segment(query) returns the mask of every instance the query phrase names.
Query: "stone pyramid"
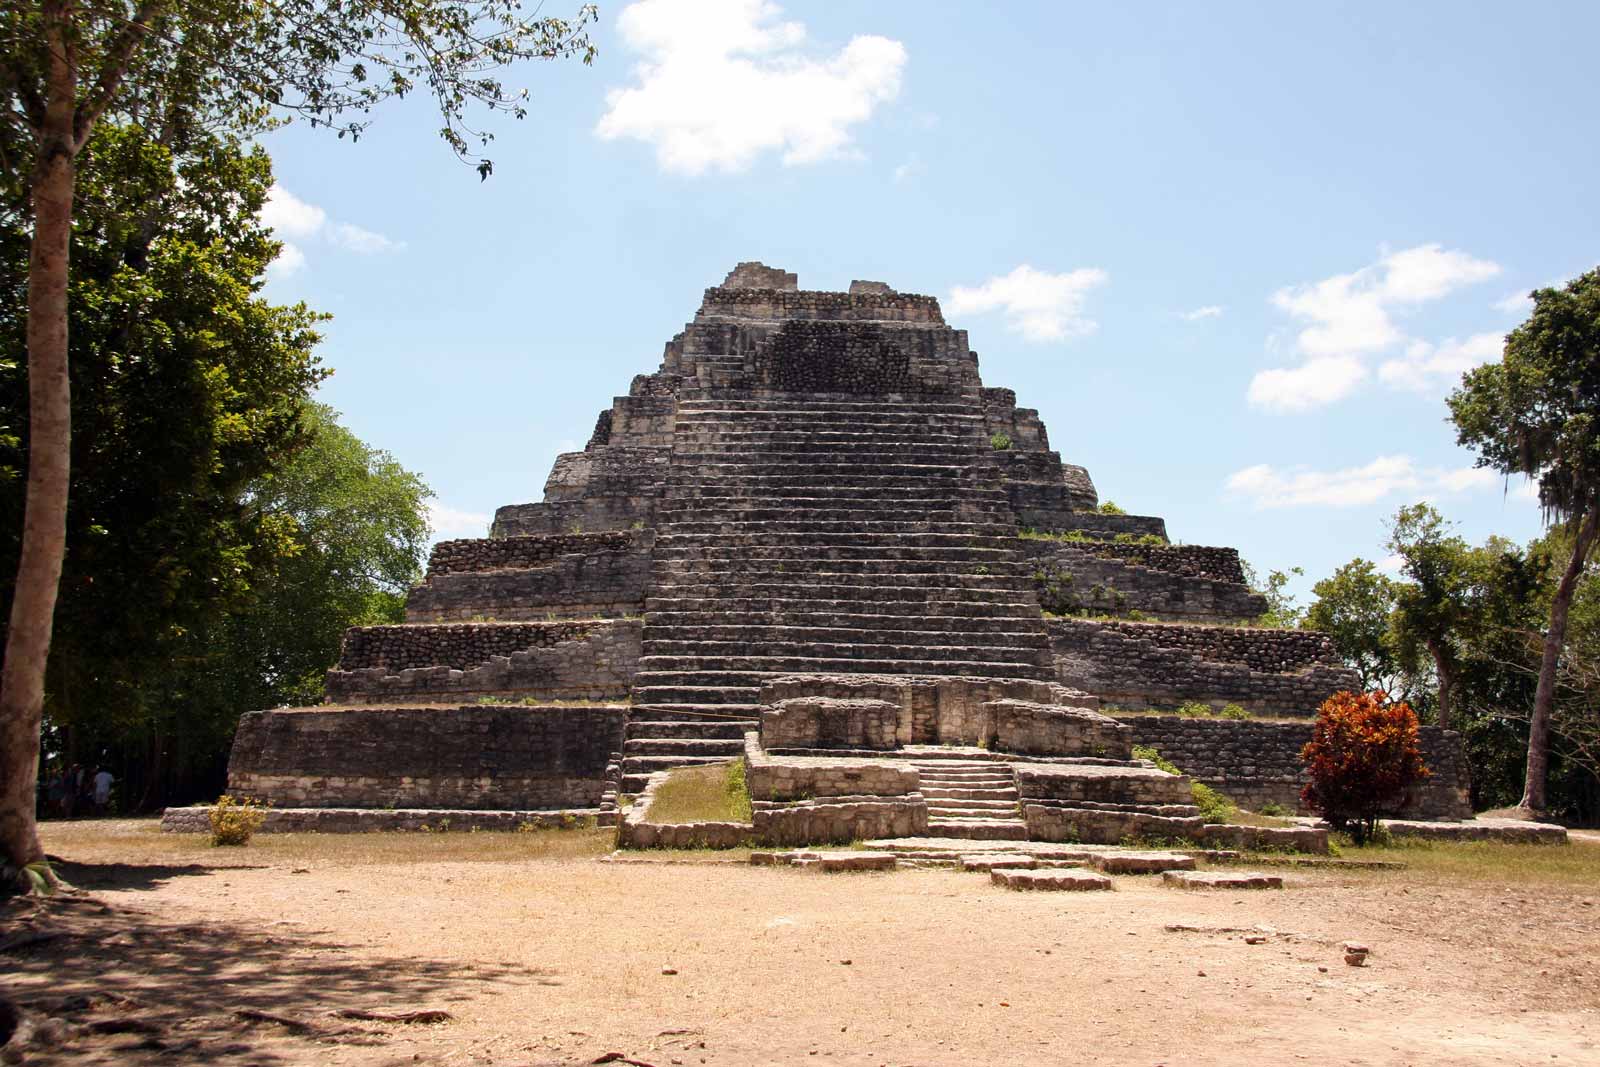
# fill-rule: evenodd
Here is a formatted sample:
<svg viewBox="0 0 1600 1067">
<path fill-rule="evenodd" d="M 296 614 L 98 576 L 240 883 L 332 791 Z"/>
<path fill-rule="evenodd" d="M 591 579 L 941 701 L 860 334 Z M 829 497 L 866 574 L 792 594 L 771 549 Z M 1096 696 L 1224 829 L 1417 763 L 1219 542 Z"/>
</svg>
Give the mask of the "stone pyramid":
<svg viewBox="0 0 1600 1067">
<path fill-rule="evenodd" d="M 1264 611 L 1232 549 L 1170 544 L 1163 519 L 1103 511 L 1088 472 L 1052 451 L 1043 422 L 1008 389 L 984 387 L 966 332 L 946 324 L 936 299 L 857 280 L 847 292 L 801 291 L 793 274 L 746 262 L 709 290 L 693 320 L 666 345 L 661 363 L 603 411 L 584 450 L 559 456 L 539 502 L 500 507 L 488 539 L 440 542 L 408 603 L 406 624 L 352 629 L 327 683 L 328 705 L 247 715 L 236 740 L 230 786 L 292 808 L 606 809 L 668 767 L 737 758 L 771 730 L 785 752 L 876 751 L 932 759 L 931 749 L 996 744 L 1008 729 L 1013 752 L 1055 745 L 1079 751 L 1033 754 L 1093 761 L 1080 741 L 1103 735 L 1122 764 L 1131 730 L 1095 710 L 1169 709 L 1185 702 L 1234 703 L 1259 716 L 1308 716 L 1330 692 L 1358 684 L 1322 635 L 1239 626 Z M 933 819 L 980 820 L 984 809 L 949 803 Z M 893 705 L 889 720 L 827 702 Z M 1014 823 L 1014 793 L 996 800 Z"/>
</svg>

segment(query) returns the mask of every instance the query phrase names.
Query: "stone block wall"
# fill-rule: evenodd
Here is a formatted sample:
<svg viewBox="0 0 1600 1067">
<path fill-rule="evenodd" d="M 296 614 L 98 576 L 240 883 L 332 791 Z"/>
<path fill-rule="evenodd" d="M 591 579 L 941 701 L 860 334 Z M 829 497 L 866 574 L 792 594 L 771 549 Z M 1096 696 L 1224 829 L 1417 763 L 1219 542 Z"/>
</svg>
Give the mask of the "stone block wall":
<svg viewBox="0 0 1600 1067">
<path fill-rule="evenodd" d="M 641 614 L 650 579 L 652 532 L 642 531 L 444 542 L 436 547 L 427 579 L 409 592 L 406 619 L 411 623 L 490 618 L 497 621 L 544 619 L 552 615 L 581 618 Z"/>
<path fill-rule="evenodd" d="M 772 289 L 786 291 L 794 291 L 798 289 L 798 278 L 795 273 L 769 267 L 757 261 L 746 261 L 738 264 L 726 277 L 721 287 L 725 289 Z"/>
<path fill-rule="evenodd" d="M 1309 716 L 1335 690 L 1359 688 L 1359 678 L 1352 670 L 1320 659 L 1317 642 L 1327 640 L 1321 635 L 1302 632 L 1063 618 L 1047 620 L 1061 683 L 1095 693 L 1106 705 L 1133 709 L 1170 708 L 1192 701 L 1216 704 L 1236 703 L 1260 716 Z"/>
<path fill-rule="evenodd" d="M 604 496 L 565 501 L 506 505 L 497 509 L 490 533 L 492 538 L 643 529 L 654 526 L 654 514 L 660 487 L 656 486 L 642 496 Z"/>
<path fill-rule="evenodd" d="M 1151 747 L 1187 774 L 1224 793 L 1250 811 L 1272 802 L 1292 810 L 1300 809 L 1300 792 L 1308 780 L 1299 753 L 1313 733 L 1311 723 L 1197 719 L 1168 716 L 1129 716 L 1123 719 L 1138 744 Z M 1471 816 L 1468 772 L 1462 739 L 1457 733 L 1426 726 L 1420 731 L 1424 760 L 1433 775 L 1417 791 L 1405 814 L 1417 818 L 1466 818 Z"/>
<path fill-rule="evenodd" d="M 988 747 L 1001 752 L 1054 756 L 1083 756 L 1116 759 L 1130 759 L 1132 731 L 1115 720 L 1087 709 L 1045 705 L 1027 701 L 1004 699 L 984 704 L 991 717 L 991 731 Z"/>
<path fill-rule="evenodd" d="M 764 319 L 818 319 L 909 323 L 942 325 L 944 321 L 936 297 L 891 292 L 851 293 L 799 290 L 712 288 L 705 291 L 697 322 L 712 318 Z"/>
<path fill-rule="evenodd" d="M 565 453 L 558 456 L 544 487 L 544 500 L 551 503 L 599 497 L 637 498 L 657 494 L 670 466 L 670 451 L 665 448 L 622 447 L 612 444 L 586 451 Z"/>
<path fill-rule="evenodd" d="M 1127 549 L 1151 547 L 1110 543 L 1080 543 L 1028 538 L 1020 540 L 1024 552 L 1034 562 L 1033 579 L 1042 610 L 1066 616 L 1085 611 L 1114 615 L 1136 611 L 1165 620 L 1212 623 L 1234 623 L 1257 617 L 1267 608 L 1266 600 L 1241 583 L 1188 574 L 1140 562 L 1133 553 L 1102 553 L 1101 549 Z M 1153 555 L 1161 563 L 1176 562 Z M 1228 553 L 1232 550 L 1203 550 Z"/>
<path fill-rule="evenodd" d="M 594 627 L 587 622 L 543 623 L 484 623 L 431 625 L 386 625 L 350 628 L 344 636 L 338 670 L 353 671 L 380 668 L 393 672 L 414 667 L 445 666 L 463 670 L 484 664 L 492 658 L 537 648 L 545 648 L 587 637 Z"/>
<path fill-rule="evenodd" d="M 870 699 L 842 699 L 813 696 L 783 699 L 762 712 L 760 729 L 763 745 L 767 748 L 815 748 L 894 749 L 900 706 L 886 701 Z"/>
<path fill-rule="evenodd" d="M 1148 535 L 1167 540 L 1167 532 L 1164 520 L 1160 517 L 1122 514 L 1108 514 L 1095 511 L 1075 511 L 1069 514 L 1054 516 L 1052 522 L 1031 522 L 1027 516 L 1019 516 L 1020 525 L 1044 532 L 1080 532 L 1089 537 L 1110 541 L 1120 535 L 1139 537 Z"/>
<path fill-rule="evenodd" d="M 746 737 L 746 780 L 752 800 L 782 803 L 812 798 L 850 796 L 905 797 L 919 794 L 919 777 L 916 769 L 908 764 L 883 760 L 822 757 L 784 757 L 767 754 L 754 732 Z"/>
<path fill-rule="evenodd" d="M 777 757 L 765 753 L 755 733 L 746 734 L 746 777 L 752 800 L 754 833 L 758 841 L 771 845 L 802 845 L 926 834 L 928 826 L 927 802 L 919 790 L 919 773 L 910 765 L 885 761 L 839 758 Z"/>
<path fill-rule="evenodd" d="M 476 664 L 463 669 L 444 664 L 403 667 L 384 666 L 329 670 L 326 683 L 327 698 L 334 703 L 368 703 L 394 701 L 465 700 L 486 697 L 591 700 L 621 699 L 628 694 L 641 652 L 642 622 L 625 619 L 563 624 L 460 626 L 447 629 L 516 629 L 542 634 L 565 633 L 567 638 L 547 644 L 535 643 L 508 653 L 492 652 L 486 642 L 469 655 L 467 645 L 440 653 Z M 405 658 L 427 660 L 430 655 L 403 644 Z M 396 627 L 387 629 L 443 630 L 447 627 Z"/>
<path fill-rule="evenodd" d="M 984 705 L 993 700 L 1012 699 L 1095 709 L 1097 701 L 1085 693 L 1049 682 L 985 678 L 915 676 L 806 674 L 776 677 L 765 683 L 757 700 L 770 706 L 791 698 L 817 698 L 884 701 L 898 708 L 895 736 L 897 746 L 924 744 L 980 744 L 992 737 L 992 713 Z"/>
<path fill-rule="evenodd" d="M 626 706 L 549 707 L 471 705 L 456 707 L 396 707 L 345 709 L 284 709 L 247 713 L 240 721 L 230 758 L 229 789 L 235 795 L 262 798 L 277 807 L 506 809 L 581 808 L 596 806 L 607 786 L 606 769 L 610 754 L 621 747 L 627 712 Z"/>
</svg>

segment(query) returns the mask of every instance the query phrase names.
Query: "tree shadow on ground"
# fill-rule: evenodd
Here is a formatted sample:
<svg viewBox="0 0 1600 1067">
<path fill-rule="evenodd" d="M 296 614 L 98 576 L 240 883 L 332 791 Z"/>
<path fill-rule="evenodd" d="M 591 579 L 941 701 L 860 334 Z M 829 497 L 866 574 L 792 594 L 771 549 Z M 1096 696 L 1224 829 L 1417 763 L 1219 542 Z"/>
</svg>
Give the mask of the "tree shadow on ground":
<svg viewBox="0 0 1600 1067">
<path fill-rule="evenodd" d="M 335 1012 L 398 1012 L 449 1007 L 499 987 L 530 984 L 561 985 L 549 972 L 489 964 L 375 957 L 321 933 L 292 930 L 268 932 L 223 922 L 171 923 L 137 908 L 115 907 L 82 892 L 40 898 L 23 898 L 0 904 L 0 997 L 20 1005 L 25 1022 L 14 1040 L 25 1040 L 30 1064 L 116 1064 L 122 1067 L 192 1063 L 265 1066 L 323 1062 L 335 1046 L 381 1045 L 418 1024 L 342 1018 Z"/>
<path fill-rule="evenodd" d="M 200 863 L 158 864 L 98 863 L 67 860 L 51 856 L 52 868 L 60 878 L 73 887 L 85 890 L 121 890 L 144 891 L 156 889 L 174 878 L 208 874 L 223 870 L 245 870 L 267 868 L 270 864 L 237 864 L 215 865 Z"/>
</svg>

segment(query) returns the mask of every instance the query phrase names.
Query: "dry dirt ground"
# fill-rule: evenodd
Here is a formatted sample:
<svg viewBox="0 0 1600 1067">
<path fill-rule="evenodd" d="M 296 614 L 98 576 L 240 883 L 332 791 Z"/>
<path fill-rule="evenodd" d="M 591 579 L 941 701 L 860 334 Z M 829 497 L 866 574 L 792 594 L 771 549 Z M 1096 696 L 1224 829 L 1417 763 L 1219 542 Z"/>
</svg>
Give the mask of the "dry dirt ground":
<svg viewBox="0 0 1600 1067">
<path fill-rule="evenodd" d="M 246 849 L 212 849 L 201 839 L 159 834 L 148 820 L 49 825 L 46 845 L 81 892 L 0 907 L 0 986 L 63 1044 L 28 1054 L 27 1063 L 284 1065 L 531 1064 L 769 1064 L 1429 1064 L 1600 1064 L 1600 841 L 1555 850 L 1488 846 L 1469 856 L 1428 852 L 1405 871 L 1296 871 L 1284 892 L 1183 892 L 1130 876 L 1111 893 L 1014 893 L 991 885 L 987 876 L 934 870 L 840 875 L 709 862 L 604 862 L 605 835 L 592 832 L 259 837 Z M 450 1017 L 430 1024 L 341 1017 L 340 1012 L 392 1014 L 436 1008 Z M 1367 967 L 1347 967 L 1339 945 L 1354 938 L 1372 947 Z"/>
</svg>

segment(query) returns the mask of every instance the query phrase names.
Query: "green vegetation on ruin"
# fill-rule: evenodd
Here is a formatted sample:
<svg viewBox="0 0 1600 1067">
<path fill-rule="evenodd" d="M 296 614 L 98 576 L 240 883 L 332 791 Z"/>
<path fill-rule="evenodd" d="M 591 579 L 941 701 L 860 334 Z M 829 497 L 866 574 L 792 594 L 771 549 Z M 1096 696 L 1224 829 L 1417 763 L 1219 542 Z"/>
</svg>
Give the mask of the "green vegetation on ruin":
<svg viewBox="0 0 1600 1067">
<path fill-rule="evenodd" d="M 647 818 L 649 822 L 661 824 L 699 822 L 748 822 L 751 818 L 751 802 L 742 759 L 724 764 L 681 768 L 671 772 L 666 780 L 653 794 Z"/>
</svg>

